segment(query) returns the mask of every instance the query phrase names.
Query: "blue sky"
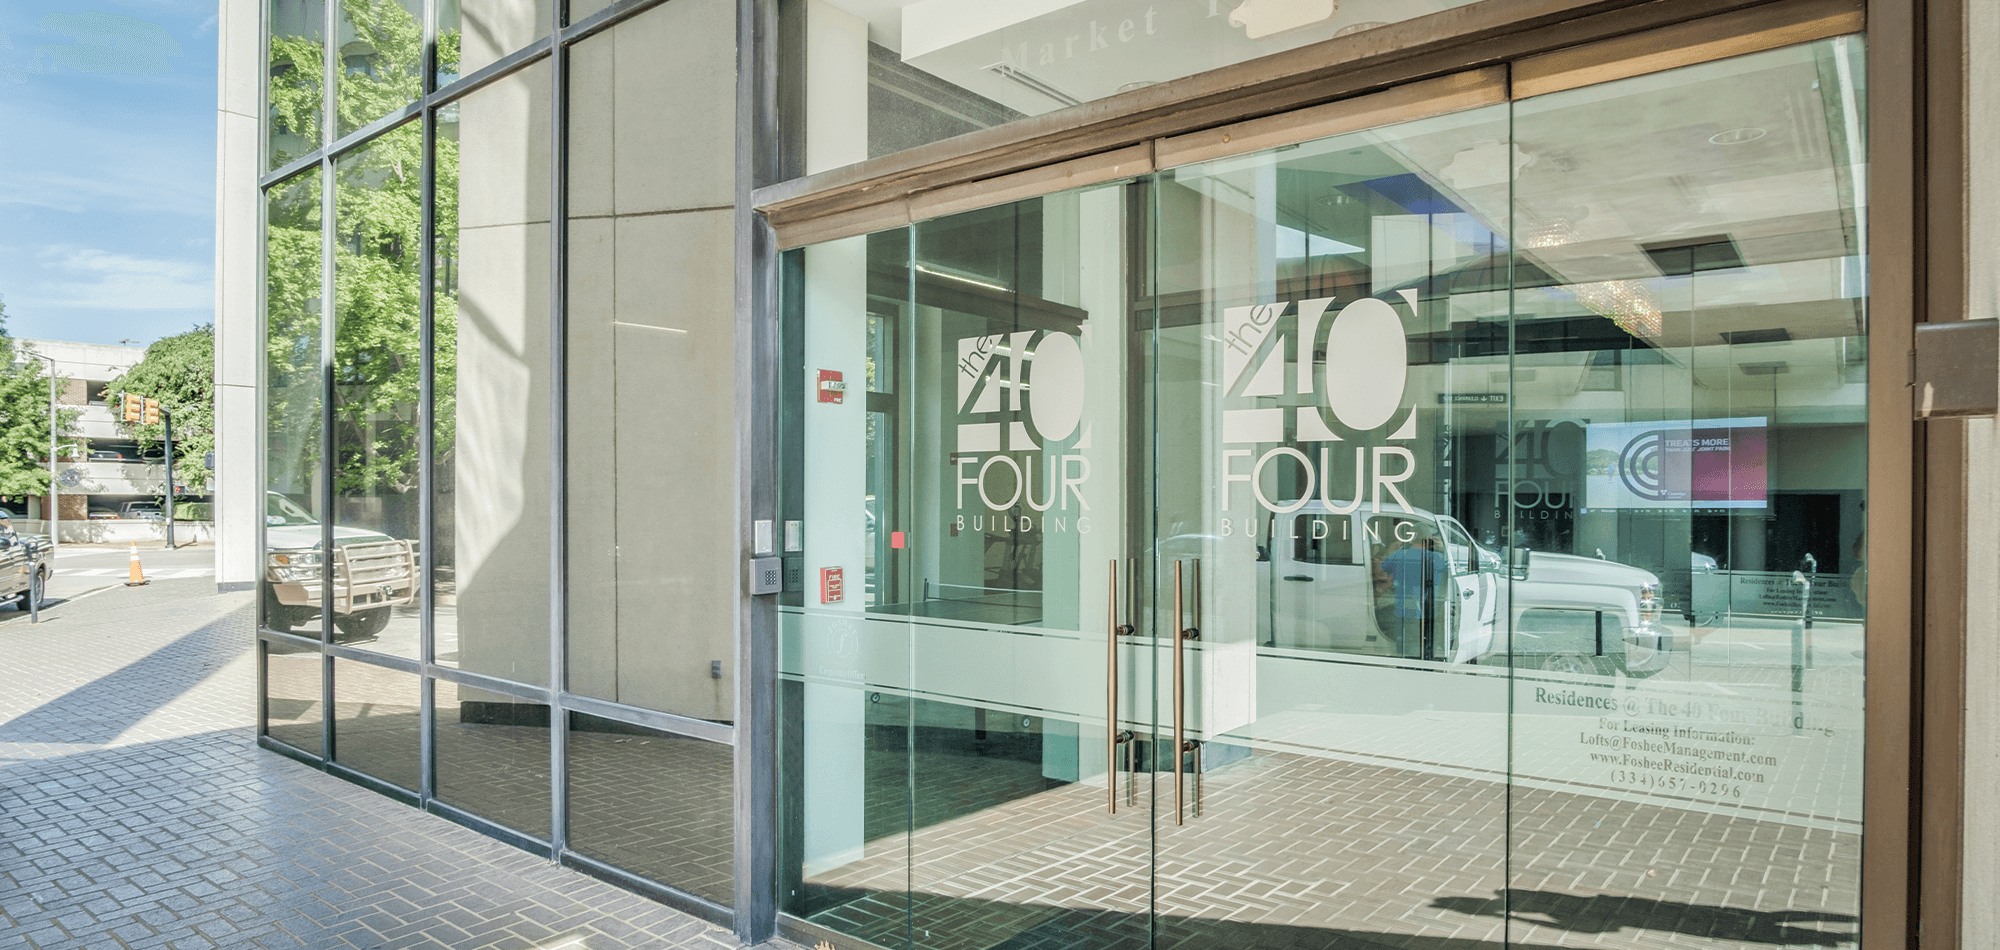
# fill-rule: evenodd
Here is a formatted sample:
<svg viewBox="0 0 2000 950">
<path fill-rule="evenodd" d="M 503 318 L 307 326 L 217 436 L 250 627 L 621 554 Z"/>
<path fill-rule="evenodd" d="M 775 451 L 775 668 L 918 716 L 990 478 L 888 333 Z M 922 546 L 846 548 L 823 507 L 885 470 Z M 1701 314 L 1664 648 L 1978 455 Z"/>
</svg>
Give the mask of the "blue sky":
<svg viewBox="0 0 2000 950">
<path fill-rule="evenodd" d="M 0 0 L 0 188 L 0 299 L 4 299 L 9 335 L 115 344 L 128 337 L 142 344 L 212 321 L 213 232 L 217 49 L 216 0 Z"/>
</svg>

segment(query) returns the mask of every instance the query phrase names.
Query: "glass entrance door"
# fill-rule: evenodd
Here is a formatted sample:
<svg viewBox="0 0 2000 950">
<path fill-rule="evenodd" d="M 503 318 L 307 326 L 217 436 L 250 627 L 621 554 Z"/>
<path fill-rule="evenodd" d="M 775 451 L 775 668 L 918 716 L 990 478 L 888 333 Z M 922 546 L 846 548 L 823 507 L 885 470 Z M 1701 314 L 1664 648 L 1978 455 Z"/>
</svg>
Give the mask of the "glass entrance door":
<svg viewBox="0 0 2000 950">
<path fill-rule="evenodd" d="M 1158 947 L 1331 947 L 1428 939 L 1499 945 L 1505 922 L 1443 913 L 1432 904 L 1441 893 L 1490 893 L 1505 888 L 1508 676 L 1503 630 L 1507 574 L 1492 542 L 1491 514 L 1493 485 L 1462 472 L 1465 435 L 1504 426 L 1508 315 L 1508 108 L 1504 104 L 1162 172 L 1154 191 L 1158 233 L 1156 368 L 1159 560 L 1156 665 L 1169 672 L 1161 728 L 1180 740 L 1182 792 L 1161 791 L 1155 899 Z"/>
<path fill-rule="evenodd" d="M 1843 38 L 1241 154 L 803 249 L 790 260 L 793 453 L 781 689 L 785 737 L 784 910 L 834 941 L 895 948 L 1731 947 L 1852 944 L 1858 908 L 1866 312 L 1858 41 Z"/>
<path fill-rule="evenodd" d="M 1151 772 L 1136 763 L 1151 752 L 1152 653 L 1130 632 L 1139 603 L 1144 504 L 1129 487 L 1145 477 L 1146 428 L 1135 413 L 1143 368 L 1130 354 L 1148 331 L 1133 320 L 1144 233 L 1132 228 L 1146 190 L 1125 182 L 927 221 L 908 229 L 812 247 L 802 253 L 801 379 L 808 388 L 799 443 L 810 475 L 798 484 L 797 589 L 786 612 L 785 692 L 795 746 L 788 909 L 799 918 L 879 946 L 977 950 L 998 946 L 1144 948 L 1150 943 Z"/>
<path fill-rule="evenodd" d="M 1157 731 L 1176 760 L 1155 788 L 1154 947 L 1851 946 L 1856 932 L 1865 482 L 1865 204 L 1859 160 L 1860 44 L 1848 38 L 1784 49 L 1165 170 L 1153 179 L 1153 528 Z"/>
</svg>

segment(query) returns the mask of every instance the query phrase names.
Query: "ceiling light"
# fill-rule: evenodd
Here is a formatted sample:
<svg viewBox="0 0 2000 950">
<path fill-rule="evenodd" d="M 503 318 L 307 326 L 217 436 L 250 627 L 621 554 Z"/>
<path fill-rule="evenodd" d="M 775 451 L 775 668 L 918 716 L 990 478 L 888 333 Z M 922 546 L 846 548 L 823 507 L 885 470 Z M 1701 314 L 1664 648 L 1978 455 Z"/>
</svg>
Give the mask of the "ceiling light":
<svg viewBox="0 0 2000 950">
<path fill-rule="evenodd" d="M 918 263 L 915 268 L 918 272 L 937 277 L 1002 292 L 1010 292 L 1009 288 L 1000 284 L 976 279 L 957 274 L 931 268 Z"/>
</svg>

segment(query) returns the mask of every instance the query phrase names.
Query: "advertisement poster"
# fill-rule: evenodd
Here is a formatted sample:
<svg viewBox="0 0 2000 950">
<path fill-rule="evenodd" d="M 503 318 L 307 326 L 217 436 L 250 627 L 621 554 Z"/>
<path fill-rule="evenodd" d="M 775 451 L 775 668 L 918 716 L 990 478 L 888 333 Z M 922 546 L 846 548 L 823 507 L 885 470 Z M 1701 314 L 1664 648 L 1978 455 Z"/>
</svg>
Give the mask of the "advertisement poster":
<svg viewBox="0 0 2000 950">
<path fill-rule="evenodd" d="M 1588 424 L 1585 464 L 1586 506 L 1594 509 L 1721 508 L 1763 508 L 1767 506 L 1766 421 L 1764 417 L 1690 421 L 1686 423 L 1660 422 Z"/>
</svg>

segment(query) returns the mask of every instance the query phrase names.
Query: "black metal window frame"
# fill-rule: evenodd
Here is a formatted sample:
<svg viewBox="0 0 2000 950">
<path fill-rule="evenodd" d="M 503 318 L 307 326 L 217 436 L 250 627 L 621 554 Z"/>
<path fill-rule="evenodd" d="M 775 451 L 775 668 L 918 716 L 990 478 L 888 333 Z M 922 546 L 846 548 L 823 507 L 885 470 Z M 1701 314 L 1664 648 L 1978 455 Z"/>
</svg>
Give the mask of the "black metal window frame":
<svg viewBox="0 0 2000 950">
<path fill-rule="evenodd" d="M 440 86 L 437 69 L 439 0 L 422 0 L 422 96 L 416 101 L 344 135 L 337 135 L 339 2 L 326 0 L 323 11 L 322 136 L 316 150 L 258 177 L 259 197 L 317 169 L 320 176 L 321 286 L 319 499 L 323 550 L 332 550 L 334 522 L 332 393 L 336 324 L 335 310 L 336 164 L 389 134 L 420 122 L 423 145 L 421 247 L 419 251 L 421 368 L 419 406 L 420 635 L 417 660 L 334 643 L 331 601 L 322 596 L 320 636 L 316 639 L 261 628 L 258 632 L 258 741 L 261 746 L 529 851 L 727 927 L 753 943 L 769 935 L 771 914 L 743 913 L 745 907 L 770 906 L 771 896 L 746 869 L 752 831 L 745 809 L 744 778 L 749 765 L 735 726 L 574 694 L 567 684 L 567 484 L 566 465 L 567 333 L 566 302 L 569 52 L 576 44 L 672 0 L 620 0 L 570 23 L 565 0 L 553 3 L 547 35 L 477 70 Z M 549 686 L 514 681 L 435 663 L 434 560 L 434 424 L 436 145 L 438 111 L 495 82 L 518 74 L 546 60 L 551 62 L 550 206 L 552 223 L 550 325 L 551 434 Z M 737 877 L 734 906 L 724 905 L 574 851 L 568 839 L 567 736 L 571 712 L 732 747 L 738 791 L 735 826 Z M 515 830 L 436 798 L 433 699 L 438 679 L 546 706 L 550 712 L 551 833 L 545 838 Z M 419 678 L 419 788 L 404 788 L 336 762 L 334 660 L 365 663 Z M 320 655 L 320 753 L 302 751 L 269 736 L 265 669 L 272 644 Z M 260 153 L 268 155 L 268 84 L 260 102 Z M 755 679 L 738 636 L 739 695 Z M 260 200 L 259 259 L 268 233 L 268 200 Z M 260 43 L 268 44 L 270 4 L 265 0 L 260 13 Z M 259 340 L 268 325 L 260 289 Z M 259 483 L 266 484 L 264 451 L 258 450 Z M 260 531 L 257 563 L 267 563 Z M 260 399 L 258 426 L 267 423 Z"/>
</svg>

